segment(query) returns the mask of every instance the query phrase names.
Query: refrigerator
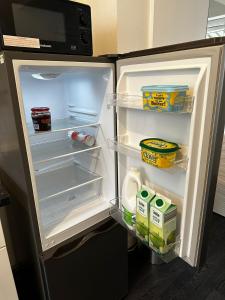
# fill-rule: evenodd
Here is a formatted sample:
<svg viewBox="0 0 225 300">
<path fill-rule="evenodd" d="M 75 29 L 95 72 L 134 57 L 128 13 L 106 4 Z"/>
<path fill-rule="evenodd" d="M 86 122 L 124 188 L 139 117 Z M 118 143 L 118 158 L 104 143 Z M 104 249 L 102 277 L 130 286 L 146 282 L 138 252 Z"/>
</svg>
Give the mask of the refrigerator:
<svg viewBox="0 0 225 300">
<path fill-rule="evenodd" d="M 162 257 L 166 262 L 178 257 L 194 268 L 202 265 L 206 256 L 208 231 L 212 212 L 225 121 L 224 90 L 224 39 L 206 40 L 141 51 L 115 56 L 91 57 L 10 51 L 2 52 L 0 58 L 0 102 L 1 116 L 0 120 L 1 154 L 0 165 L 2 182 L 11 194 L 13 202 L 6 211 L 13 238 L 16 260 L 21 263 L 28 257 L 35 267 L 36 281 L 39 285 L 43 299 L 73 299 L 77 293 L 79 299 L 89 299 L 87 292 L 94 295 L 107 288 L 97 299 L 122 299 L 127 293 L 127 230 L 116 223 L 123 224 L 121 212 L 121 192 L 125 176 L 131 167 L 139 168 L 144 183 L 166 196 L 170 197 L 177 208 L 177 219 L 176 242 L 172 255 Z M 189 85 L 189 93 L 183 110 L 175 112 L 159 112 L 143 110 L 141 87 L 148 85 Z M 155 137 L 179 143 L 181 151 L 170 169 L 156 168 L 142 161 L 139 141 L 151 137 Z M 52 125 L 50 131 L 35 133 L 30 112 L 32 107 L 50 107 Z M 78 141 L 72 142 L 68 135 L 71 130 L 86 135 L 91 135 L 96 141 L 92 147 Z"/>
</svg>

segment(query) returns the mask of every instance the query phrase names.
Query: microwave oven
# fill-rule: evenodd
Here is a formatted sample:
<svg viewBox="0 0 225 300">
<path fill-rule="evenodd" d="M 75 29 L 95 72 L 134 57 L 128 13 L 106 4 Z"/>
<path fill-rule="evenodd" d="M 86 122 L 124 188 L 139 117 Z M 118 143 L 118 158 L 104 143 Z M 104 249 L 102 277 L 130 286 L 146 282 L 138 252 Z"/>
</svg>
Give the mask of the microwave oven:
<svg viewBox="0 0 225 300">
<path fill-rule="evenodd" d="M 91 16 L 91 8 L 87 5 L 67 0 L 0 0 L 0 49 L 11 49 L 40 52 L 73 54 L 82 55 L 92 55 L 92 39 Z"/>
</svg>

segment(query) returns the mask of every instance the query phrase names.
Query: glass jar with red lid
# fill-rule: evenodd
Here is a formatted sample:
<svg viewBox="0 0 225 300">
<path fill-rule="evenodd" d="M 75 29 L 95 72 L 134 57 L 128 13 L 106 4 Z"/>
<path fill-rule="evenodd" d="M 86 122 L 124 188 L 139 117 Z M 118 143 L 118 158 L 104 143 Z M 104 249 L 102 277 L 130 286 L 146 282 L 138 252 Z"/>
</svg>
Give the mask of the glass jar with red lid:
<svg viewBox="0 0 225 300">
<path fill-rule="evenodd" d="M 46 131 L 50 131 L 51 129 L 51 116 L 50 109 L 47 107 L 35 107 L 31 108 L 31 115 L 35 132 Z"/>
</svg>

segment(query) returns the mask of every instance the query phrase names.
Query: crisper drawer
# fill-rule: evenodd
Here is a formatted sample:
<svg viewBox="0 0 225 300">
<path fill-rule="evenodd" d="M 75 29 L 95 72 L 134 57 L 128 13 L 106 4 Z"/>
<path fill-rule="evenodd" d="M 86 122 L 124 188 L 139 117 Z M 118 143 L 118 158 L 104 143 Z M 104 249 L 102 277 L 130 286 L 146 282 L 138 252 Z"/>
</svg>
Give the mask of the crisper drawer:
<svg viewBox="0 0 225 300">
<path fill-rule="evenodd" d="M 103 300 L 120 300 L 127 294 L 128 286 L 127 244 L 127 234 L 125 229 L 111 220 L 100 227 L 96 230 L 77 240 L 58 249 L 51 258 L 44 262 L 47 278 L 50 297 L 51 300 L 75 300 L 88 300 L 92 299 Z"/>
</svg>

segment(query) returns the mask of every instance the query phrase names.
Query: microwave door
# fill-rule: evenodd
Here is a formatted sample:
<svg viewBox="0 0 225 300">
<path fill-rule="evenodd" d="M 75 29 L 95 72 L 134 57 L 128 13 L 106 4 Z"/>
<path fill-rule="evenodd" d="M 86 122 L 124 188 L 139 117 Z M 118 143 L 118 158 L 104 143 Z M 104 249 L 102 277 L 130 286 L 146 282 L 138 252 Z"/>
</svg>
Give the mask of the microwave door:
<svg viewBox="0 0 225 300">
<path fill-rule="evenodd" d="M 115 141 L 115 149 L 118 153 L 119 194 L 121 198 L 125 175 L 134 167 L 140 171 L 143 183 L 151 188 L 157 193 L 169 198 L 177 207 L 176 254 L 193 267 L 198 266 L 202 263 L 206 252 L 206 240 L 209 220 L 211 216 L 223 134 L 225 109 L 222 99 L 223 82 L 224 50 L 223 46 L 190 49 L 162 54 L 147 55 L 146 51 L 138 56 L 134 53 L 123 55 L 122 59 L 117 61 L 118 80 L 117 85 L 117 137 Z M 181 109 L 174 112 L 163 111 L 159 112 L 148 109 L 143 109 L 143 102 L 142 87 L 150 85 L 188 85 L 189 89 L 188 95 L 184 98 L 185 104 Z M 140 141 L 149 138 L 157 138 L 178 143 L 181 149 L 170 169 L 164 169 L 156 168 L 152 162 L 142 162 Z"/>
<path fill-rule="evenodd" d="M 1 38 L 0 38 L 2 49 L 16 49 L 34 52 L 57 53 L 67 53 L 83 55 L 92 55 L 92 41 L 91 18 L 91 8 L 87 5 L 69 1 L 24 1 L 14 1 L 2 0 L 0 6 L 1 32 Z"/>
<path fill-rule="evenodd" d="M 28 173 L 27 181 L 30 181 L 33 195 L 30 200 L 34 202 L 38 228 L 41 238 L 42 251 L 49 249 L 77 235 L 109 217 L 109 200 L 116 197 L 115 180 L 115 161 L 114 154 L 108 149 L 107 140 L 114 135 L 114 126 L 113 122 L 114 112 L 107 107 L 108 95 L 113 93 L 114 87 L 114 65 L 106 59 L 89 58 L 86 62 L 84 57 L 79 60 L 75 61 L 75 57 L 59 56 L 53 58 L 49 55 L 40 55 L 20 53 L 7 53 L 8 68 L 10 73 L 15 79 L 15 105 L 18 109 L 17 116 L 22 125 L 22 141 L 26 150 L 25 161 L 27 161 Z M 36 119 L 45 117 L 45 112 L 39 113 L 39 108 L 47 108 L 51 116 L 51 130 L 41 131 L 36 127 L 41 121 Z"/>
</svg>

